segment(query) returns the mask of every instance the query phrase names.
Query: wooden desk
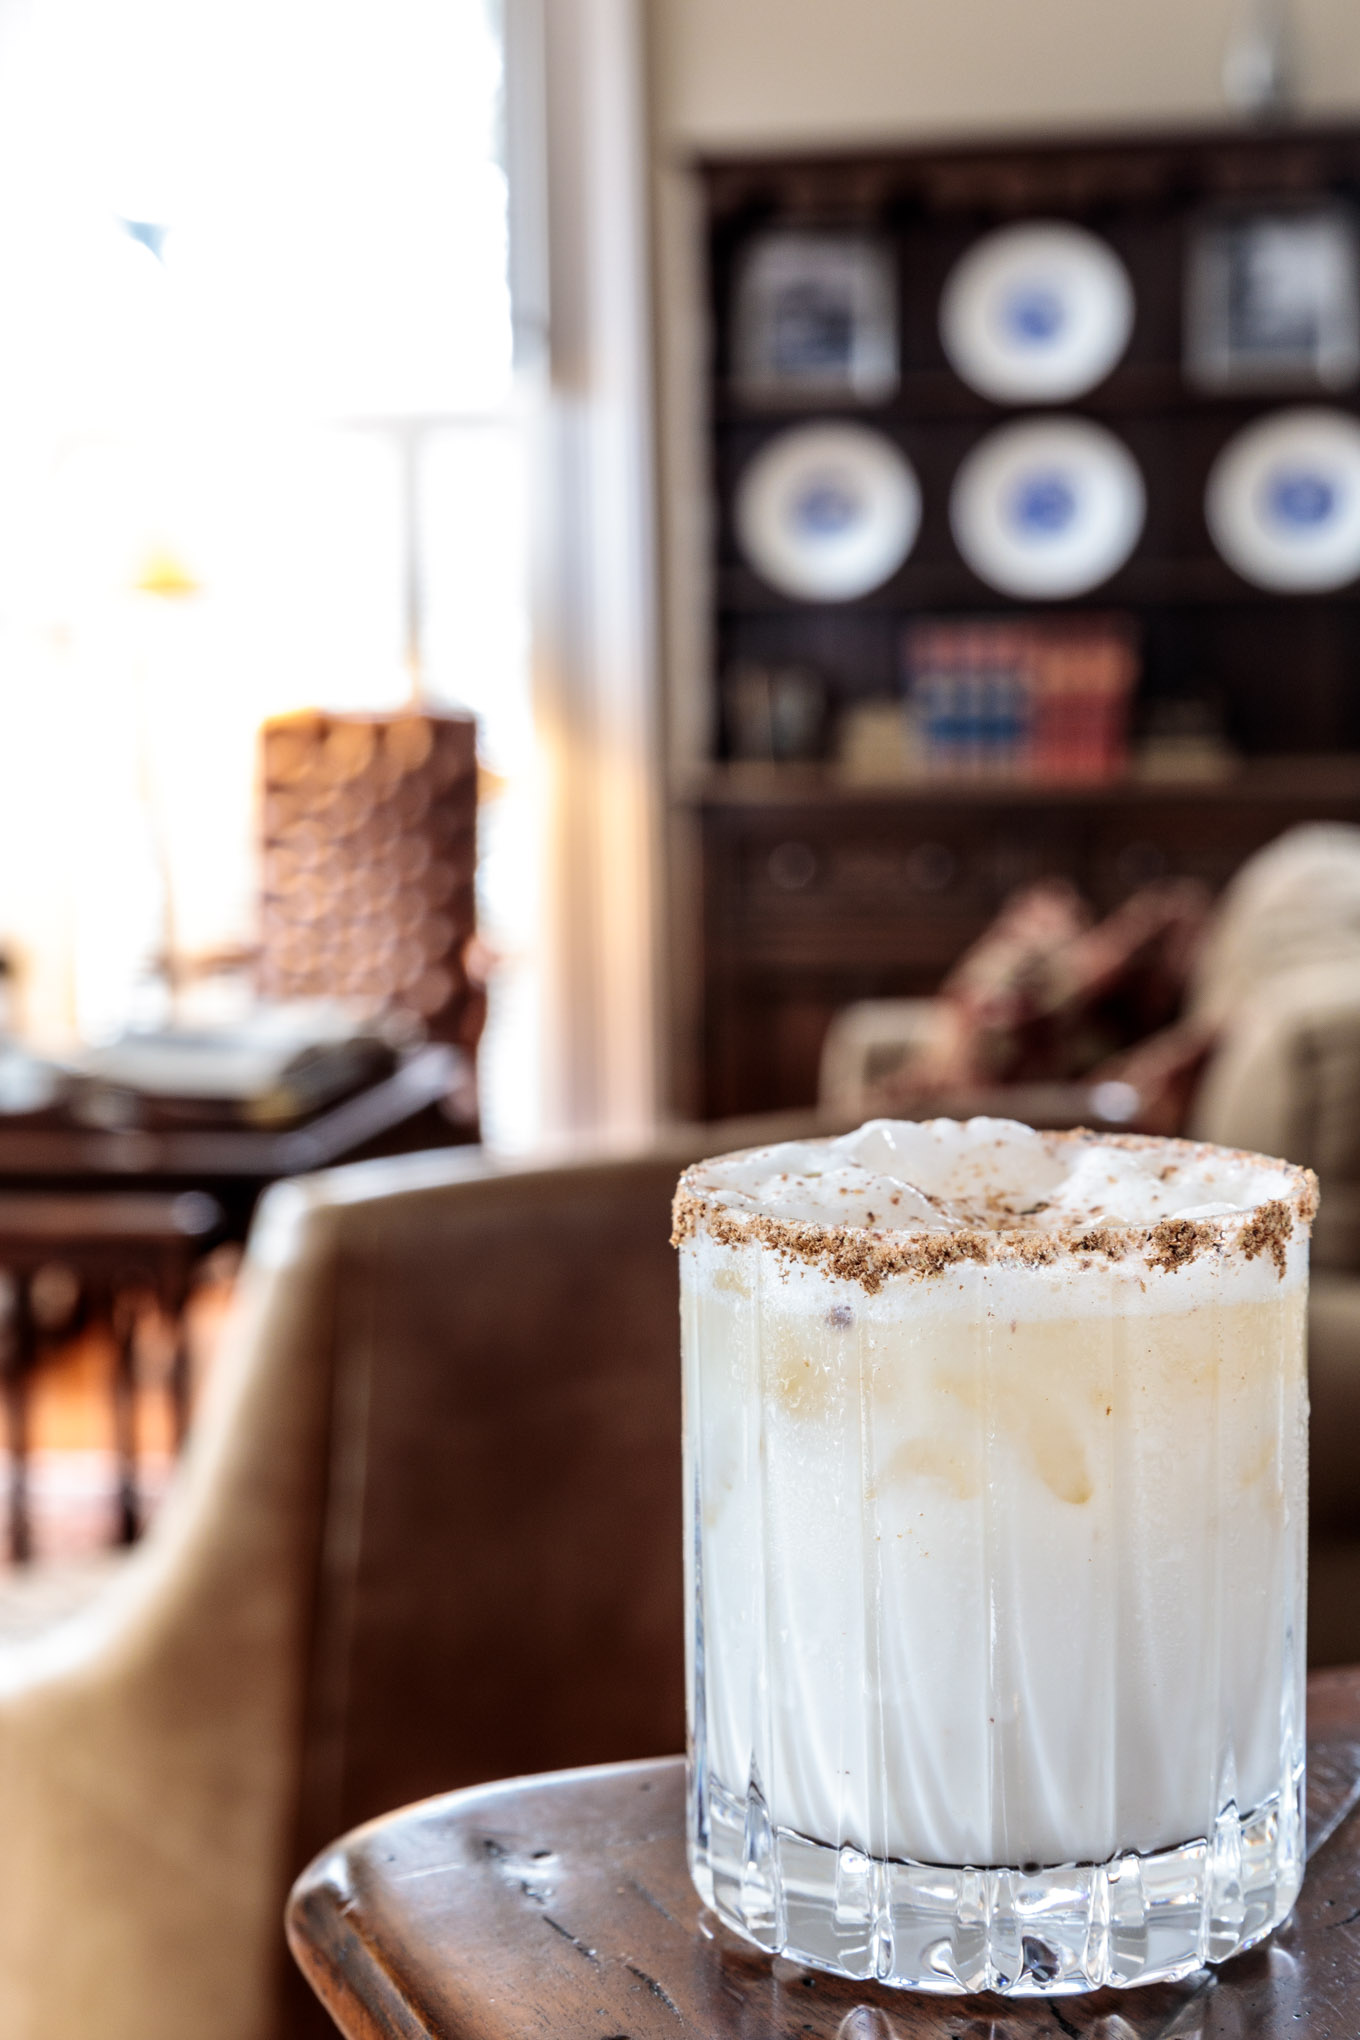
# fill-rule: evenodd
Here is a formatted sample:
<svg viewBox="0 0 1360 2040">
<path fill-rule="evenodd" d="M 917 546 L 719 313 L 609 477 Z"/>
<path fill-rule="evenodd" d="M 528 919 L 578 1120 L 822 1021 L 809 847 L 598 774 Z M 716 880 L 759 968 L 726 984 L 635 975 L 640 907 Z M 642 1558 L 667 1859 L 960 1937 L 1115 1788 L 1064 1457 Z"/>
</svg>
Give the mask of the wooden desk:
<svg viewBox="0 0 1360 2040">
<path fill-rule="evenodd" d="M 33 1556 L 27 1477 L 29 1392 L 43 1343 L 32 1305 L 32 1283 L 50 1263 L 64 1266 L 76 1277 L 88 1311 L 107 1320 L 115 1337 L 114 1428 L 119 1467 L 118 1542 L 131 1543 L 139 1532 L 135 1396 L 135 1300 L 150 1291 L 177 1329 L 171 1385 L 177 1444 L 186 1429 L 188 1377 L 182 1315 L 194 1263 L 207 1245 L 222 1238 L 244 1240 L 260 1193 L 276 1179 L 371 1156 L 461 1144 L 477 1139 L 471 1062 L 462 1049 L 429 1042 L 402 1058 L 394 1068 L 295 1124 L 274 1128 L 229 1123 L 175 1124 L 163 1102 L 108 1087 L 110 1104 L 127 1109 L 133 1123 L 96 1125 L 71 1098 L 32 1116 L 0 1115 L 0 1393 L 9 1458 L 8 1500 L 0 1500 L 0 1517 L 7 1518 L 9 1557 L 20 1563 Z"/>
<path fill-rule="evenodd" d="M 477 1139 L 470 1064 L 463 1050 L 434 1042 L 418 1049 L 382 1080 L 341 1099 L 300 1124 L 276 1130 L 239 1125 L 170 1127 L 151 1125 L 104 1127 L 74 1123 L 65 1109 L 26 1120 L 0 1117 L 0 1190 L 207 1191 L 223 1207 L 228 1238 L 244 1239 L 255 1203 L 266 1186 L 278 1179 L 377 1155 L 462 1144 Z"/>
<path fill-rule="evenodd" d="M 363 1827 L 318 1858 L 296 1885 L 287 1917 L 291 1945 L 310 1982 L 351 2040 L 732 2040 L 1115 2040 L 1355 2040 L 1360 2017 L 1360 1668 L 1315 1674 L 1310 1683 L 1309 1872 L 1295 1913 L 1269 1942 L 1219 1970 L 1133 1992 L 1008 2003 L 998 1998 L 929 1998 L 845 1982 L 751 1950 L 704 1914 L 687 1876 L 683 1845 L 683 1766 L 679 1758 L 563 1773 L 452 1793 Z"/>
</svg>

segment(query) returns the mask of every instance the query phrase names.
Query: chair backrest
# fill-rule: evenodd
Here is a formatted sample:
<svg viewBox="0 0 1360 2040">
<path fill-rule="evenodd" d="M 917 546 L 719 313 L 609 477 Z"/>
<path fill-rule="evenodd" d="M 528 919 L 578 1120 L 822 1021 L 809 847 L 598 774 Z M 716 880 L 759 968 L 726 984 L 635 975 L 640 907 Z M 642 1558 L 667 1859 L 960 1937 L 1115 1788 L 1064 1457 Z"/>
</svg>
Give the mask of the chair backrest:
<svg viewBox="0 0 1360 2040">
<path fill-rule="evenodd" d="M 500 1776 L 676 1751 L 684 1740 L 678 1276 L 668 1215 L 679 1167 L 702 1154 L 814 1130 L 811 1114 L 679 1132 L 642 1157 L 503 1171 L 465 1154 L 361 1165 L 310 1182 L 311 1225 L 330 1265 L 331 1427 L 307 1683 L 294 1870 L 341 1831 L 417 1797 Z M 285 1975 L 285 2028 L 290 2040 L 329 2030 L 294 1975 Z"/>
<path fill-rule="evenodd" d="M 308 1694 L 299 1848 L 304 1854 L 358 1821 L 423 1794 L 510 1773 L 674 1750 L 683 1740 L 678 1299 L 668 1215 L 677 1162 L 671 1154 L 557 1169 L 448 1177 L 445 1163 L 423 1184 L 399 1163 L 344 1173 L 326 1213 L 334 1282 L 333 1418 Z"/>
</svg>

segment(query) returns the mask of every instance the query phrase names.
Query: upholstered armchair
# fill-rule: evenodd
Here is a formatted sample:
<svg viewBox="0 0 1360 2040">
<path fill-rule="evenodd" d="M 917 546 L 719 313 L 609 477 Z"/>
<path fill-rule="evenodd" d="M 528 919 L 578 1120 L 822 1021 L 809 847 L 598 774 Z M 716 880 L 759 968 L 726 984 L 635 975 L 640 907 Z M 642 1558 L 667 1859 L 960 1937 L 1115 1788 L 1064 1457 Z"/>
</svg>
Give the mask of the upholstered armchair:
<svg viewBox="0 0 1360 2040">
<path fill-rule="evenodd" d="M 508 1773 L 675 1750 L 683 1740 L 677 1276 L 667 1234 L 677 1168 L 713 1144 L 756 1137 L 740 1127 L 692 1133 L 639 1159 L 500 1169 L 470 1150 L 367 1164 L 279 1187 L 265 1201 L 249 1245 L 234 1325 L 209 1387 L 176 1492 L 115 1585 L 63 1629 L 0 1653 L 0 2032 L 6 2040 L 275 2040 L 331 2030 L 287 1962 L 280 1923 L 289 1880 L 326 1839 L 372 1814 L 436 1790 Z"/>
</svg>

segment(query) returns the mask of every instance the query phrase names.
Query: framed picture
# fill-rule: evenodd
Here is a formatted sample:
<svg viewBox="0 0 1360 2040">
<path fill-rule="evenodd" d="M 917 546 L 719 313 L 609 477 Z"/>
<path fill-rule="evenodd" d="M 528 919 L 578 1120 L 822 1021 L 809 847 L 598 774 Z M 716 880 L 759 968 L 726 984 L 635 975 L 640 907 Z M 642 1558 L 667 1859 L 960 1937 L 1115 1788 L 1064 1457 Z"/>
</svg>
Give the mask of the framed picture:
<svg viewBox="0 0 1360 2040">
<path fill-rule="evenodd" d="M 747 400 L 767 403 L 848 401 L 876 403 L 893 395 L 899 376 L 896 290 L 892 250 L 870 236 L 791 230 L 769 232 L 750 242 L 739 258 L 733 299 L 732 358 L 734 388 Z"/>
<path fill-rule="evenodd" d="M 1219 213 L 1203 218 L 1192 230 L 1186 292 L 1185 366 L 1188 377 L 1204 390 L 1219 392 L 1337 390 L 1352 385 L 1360 374 L 1360 315 L 1355 218 L 1346 207 L 1332 204 Z"/>
</svg>

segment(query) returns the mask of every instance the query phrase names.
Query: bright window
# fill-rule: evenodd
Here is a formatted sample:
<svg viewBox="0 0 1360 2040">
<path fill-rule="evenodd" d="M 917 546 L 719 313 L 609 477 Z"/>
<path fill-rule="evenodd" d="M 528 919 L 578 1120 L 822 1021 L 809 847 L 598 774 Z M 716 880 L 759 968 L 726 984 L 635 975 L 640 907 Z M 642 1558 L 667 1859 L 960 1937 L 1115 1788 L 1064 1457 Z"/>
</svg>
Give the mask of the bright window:
<svg viewBox="0 0 1360 2040">
<path fill-rule="evenodd" d="M 508 959 L 487 1063 L 491 1128 L 510 1138 L 529 1103 L 507 1060 L 526 1023 L 514 967 L 534 927 L 532 827 L 533 737 L 529 708 L 521 434 L 511 380 L 499 27 L 486 0 L 20 0 L 0 13 L 0 585 L 0 935 L 19 951 L 29 1031 L 50 1042 L 105 1032 L 126 1021 L 163 926 L 163 870 L 173 874 L 175 940 L 190 956 L 251 939 L 256 881 L 251 811 L 255 730 L 264 715 L 305 705 L 387 707 L 406 698 L 408 624 L 418 611 L 428 697 L 477 710 L 486 761 L 509 786 L 483 832 L 486 932 Z"/>
</svg>

